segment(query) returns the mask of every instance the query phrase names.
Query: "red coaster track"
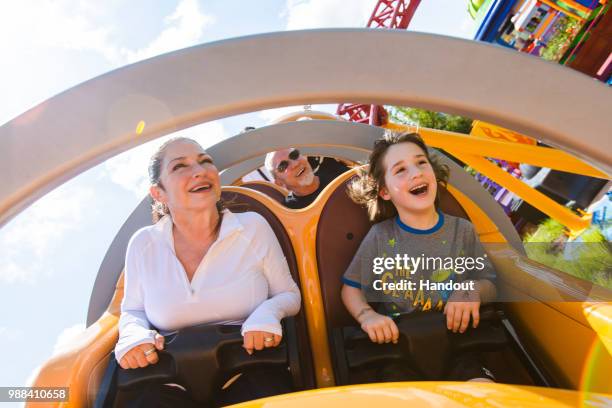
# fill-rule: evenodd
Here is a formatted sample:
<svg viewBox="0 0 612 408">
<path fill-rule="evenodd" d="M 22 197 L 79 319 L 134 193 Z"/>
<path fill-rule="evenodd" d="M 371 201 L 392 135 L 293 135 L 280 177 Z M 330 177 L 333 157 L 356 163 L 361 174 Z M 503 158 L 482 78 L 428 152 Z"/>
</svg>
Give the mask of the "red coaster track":
<svg viewBox="0 0 612 408">
<path fill-rule="evenodd" d="M 378 0 L 367 24 L 367 28 L 407 29 L 410 22 L 421 1 L 422 0 Z M 381 125 L 387 122 L 388 115 L 384 107 L 379 105 L 351 104 L 346 103 L 338 105 L 336 113 L 340 116 L 344 116 L 347 120 L 360 123 L 368 123 L 372 125 Z"/>
</svg>

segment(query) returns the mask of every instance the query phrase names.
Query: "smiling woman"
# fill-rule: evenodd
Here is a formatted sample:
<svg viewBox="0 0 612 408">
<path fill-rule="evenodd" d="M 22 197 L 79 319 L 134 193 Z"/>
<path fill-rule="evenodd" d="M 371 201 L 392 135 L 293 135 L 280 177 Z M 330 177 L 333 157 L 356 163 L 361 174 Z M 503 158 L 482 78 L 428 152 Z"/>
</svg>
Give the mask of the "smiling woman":
<svg viewBox="0 0 612 408">
<path fill-rule="evenodd" d="M 125 291 L 119 324 L 119 339 L 115 348 L 115 356 L 122 369 L 136 369 L 159 363 L 158 351 L 163 350 L 166 336 L 179 329 L 204 323 L 241 324 L 245 352 L 251 354 L 256 350 L 278 346 L 283 335 L 280 319 L 297 314 L 300 307 L 300 295 L 274 233 L 263 217 L 254 213 L 235 214 L 222 207 L 219 174 L 211 158 L 196 141 L 178 137 L 163 144 L 153 156 L 149 168 L 151 183 L 150 194 L 154 198 L 153 215 L 157 222 L 136 232 L 128 244 L 125 272 Z M 291 390 L 285 374 L 277 370 L 262 375 L 256 371 L 247 372 L 225 385 L 217 403 L 233 403 Z M 149 383 L 144 388 L 118 393 L 114 406 L 195 406 L 182 384 L 157 385 Z M 266 383 L 261 385 L 258 379 L 266 377 Z M 235 302 L 227 302 L 228 298 L 240 299 Z"/>
<path fill-rule="evenodd" d="M 186 156 L 171 155 L 175 152 L 166 152 L 176 144 L 186 145 L 193 144 L 196 149 L 202 150 L 198 143 L 191 139 L 185 138 L 173 138 L 161 145 L 151 159 L 149 166 L 149 178 L 151 185 L 150 193 L 154 200 L 152 209 L 153 221 L 156 222 L 169 212 L 168 206 L 164 201 L 168 199 L 167 194 L 161 180 L 163 159 L 167 154 L 174 158 L 165 164 L 168 166 L 167 172 L 174 178 L 185 178 L 185 175 L 189 176 L 187 171 L 190 165 Z M 209 182 L 202 182 L 187 191 L 189 193 L 196 193 L 216 192 L 219 213 L 222 208 L 222 202 L 220 198 L 220 190 L 212 191 L 213 183 Z M 201 152 L 197 154 L 196 160 L 202 167 L 210 170 L 214 165 L 210 156 L 205 153 Z M 218 171 L 215 166 L 215 171 L 208 171 L 207 174 L 217 179 L 216 185 L 219 189 Z M 178 147 L 174 146 L 174 150 L 178 150 Z"/>
</svg>

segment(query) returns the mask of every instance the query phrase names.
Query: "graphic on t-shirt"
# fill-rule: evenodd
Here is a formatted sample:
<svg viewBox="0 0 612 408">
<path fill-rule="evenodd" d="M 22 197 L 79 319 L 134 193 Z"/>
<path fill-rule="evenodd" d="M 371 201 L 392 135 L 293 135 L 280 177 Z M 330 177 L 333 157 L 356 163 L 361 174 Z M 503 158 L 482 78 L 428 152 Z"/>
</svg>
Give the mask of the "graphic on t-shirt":
<svg viewBox="0 0 612 408">
<path fill-rule="evenodd" d="M 469 293 L 475 289 L 475 281 L 482 279 L 495 280 L 495 272 L 482 247 L 474 231 L 472 224 L 466 220 L 440 213 L 441 222 L 434 228 L 427 230 L 407 229 L 399 223 L 397 219 L 389 219 L 374 225 L 364 239 L 343 277 L 344 283 L 354 287 L 361 288 L 368 302 L 378 304 L 379 312 L 393 316 L 420 311 L 443 311 L 445 304 L 453 293 L 460 290 Z"/>
</svg>

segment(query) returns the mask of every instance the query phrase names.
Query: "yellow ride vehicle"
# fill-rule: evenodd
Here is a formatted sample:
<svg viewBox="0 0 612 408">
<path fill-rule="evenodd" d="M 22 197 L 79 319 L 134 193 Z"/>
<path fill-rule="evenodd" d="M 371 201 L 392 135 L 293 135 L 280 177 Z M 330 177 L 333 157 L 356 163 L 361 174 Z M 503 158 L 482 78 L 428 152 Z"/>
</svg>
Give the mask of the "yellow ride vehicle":
<svg viewBox="0 0 612 408">
<path fill-rule="evenodd" d="M 412 106 L 473 117 L 538 138 L 556 149 L 421 128 L 426 143 L 439 150 L 435 154 L 451 168 L 451 178 L 443 196 L 442 211 L 471 220 L 497 271 L 499 298 L 515 300 L 495 304 L 489 321 L 500 336 L 479 344 L 498 376 L 499 383 L 413 382 L 354 384 L 352 370 L 382 357 L 353 341 L 345 328 L 356 325 L 340 301 L 341 277 L 370 225 L 365 210 L 348 200 L 344 186 L 356 170 L 349 170 L 328 185 L 311 206 L 296 211 L 280 205 L 283 192 L 269 182 L 242 183 L 241 177 L 262 165 L 266 152 L 295 146 L 305 153 L 336 157 L 355 164 L 363 161 L 383 128 L 334 120 L 325 114 L 299 112 L 272 125 L 236 135 L 207 149 L 219 167 L 225 197 L 265 216 L 276 234 L 303 296 L 300 314 L 286 322 L 284 346 L 256 360 L 228 357 L 238 338 L 213 326 L 204 343 L 185 354 L 204 362 L 185 379 L 202 401 L 209 397 L 218 372 L 231 372 L 256 364 L 288 365 L 296 392 L 246 403 L 245 406 L 409 406 L 418 407 L 549 406 L 612 406 L 612 292 L 529 259 L 515 228 L 495 200 L 449 157 L 453 156 L 494 180 L 577 233 L 590 223 L 587 217 L 573 213 L 490 163 L 485 157 L 516 161 L 608 180 L 612 172 L 612 150 L 608 149 L 612 126 L 612 95 L 603 85 L 568 69 L 490 45 L 426 34 L 360 29 L 273 33 L 211 43 L 167 54 L 113 71 L 59 94 L 0 127 L 0 226 L 61 183 L 123 151 L 156 138 L 207 121 L 258 110 L 300 104 L 351 102 Z M 86 332 L 68 350 L 43 364 L 34 386 L 70 387 L 70 401 L 29 404 L 29 406 L 101 407 L 116 383 L 107 369 L 110 354 L 116 342 L 123 289 L 122 271 L 128 238 L 138 229 L 150 223 L 149 201 L 145 198 L 128 218 L 110 246 L 97 275 L 90 302 Z M 439 350 L 423 325 L 402 332 L 413 351 L 417 350 L 425 371 L 437 369 L 426 358 Z M 391 350 L 384 358 L 398 357 Z M 295 120 L 306 115 L 312 120 Z"/>
</svg>

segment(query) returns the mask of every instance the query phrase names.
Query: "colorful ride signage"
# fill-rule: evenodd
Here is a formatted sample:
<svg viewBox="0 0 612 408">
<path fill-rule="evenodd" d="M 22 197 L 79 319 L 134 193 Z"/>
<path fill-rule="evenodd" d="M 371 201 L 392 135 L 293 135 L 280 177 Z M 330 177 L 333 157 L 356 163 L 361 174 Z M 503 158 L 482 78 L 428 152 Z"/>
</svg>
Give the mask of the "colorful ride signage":
<svg viewBox="0 0 612 408">
<path fill-rule="evenodd" d="M 536 145 L 537 141 L 533 138 L 524 135 L 505 128 L 481 121 L 474 121 L 470 134 L 471 136 L 484 137 L 525 144 Z"/>
</svg>

